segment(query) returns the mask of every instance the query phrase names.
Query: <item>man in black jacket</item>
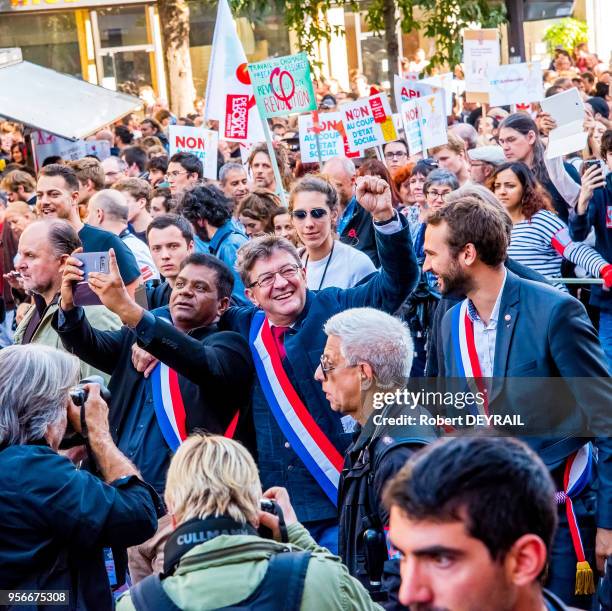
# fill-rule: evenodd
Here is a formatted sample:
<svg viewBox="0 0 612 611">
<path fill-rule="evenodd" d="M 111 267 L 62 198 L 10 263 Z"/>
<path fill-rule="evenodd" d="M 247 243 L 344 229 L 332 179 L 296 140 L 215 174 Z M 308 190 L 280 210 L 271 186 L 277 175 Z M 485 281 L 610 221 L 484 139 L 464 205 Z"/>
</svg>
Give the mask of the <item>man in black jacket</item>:
<svg viewBox="0 0 612 611">
<path fill-rule="evenodd" d="M 86 362 L 112 375 L 109 385 L 113 398 L 109 418 L 111 432 L 119 448 L 136 464 L 145 480 L 163 494 L 167 469 L 172 455 L 186 436 L 196 429 L 234 437 L 250 449 L 254 447 L 249 401 L 252 373 L 252 363 L 248 346 L 238 333 L 217 331 L 216 322 L 228 306 L 233 282 L 232 273 L 223 263 L 211 255 L 193 254 L 184 261 L 175 282 L 169 305 L 153 314 L 138 306 L 127 294 L 117 270 L 114 252 L 110 250 L 110 274 L 89 273 L 88 284 L 105 305 L 120 317 L 124 325 L 119 331 L 102 332 L 91 327 L 80 308 L 73 305 L 72 284 L 83 278 L 77 259 L 68 259 L 63 277 L 60 307 L 52 322 L 65 347 Z M 135 341 L 159 360 L 149 377 L 136 371 L 131 361 L 132 347 Z"/>
</svg>

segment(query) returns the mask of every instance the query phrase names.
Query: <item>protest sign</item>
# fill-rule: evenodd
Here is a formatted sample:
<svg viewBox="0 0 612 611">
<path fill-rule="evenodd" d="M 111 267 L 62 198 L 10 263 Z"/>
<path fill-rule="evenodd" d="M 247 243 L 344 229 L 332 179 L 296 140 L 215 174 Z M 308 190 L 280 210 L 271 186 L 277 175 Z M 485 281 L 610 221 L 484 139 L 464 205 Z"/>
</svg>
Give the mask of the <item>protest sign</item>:
<svg viewBox="0 0 612 611">
<path fill-rule="evenodd" d="M 379 94 L 341 105 L 339 109 L 342 114 L 342 120 L 345 127 L 349 146 L 354 150 L 362 150 L 384 144 L 384 143 L 397 140 L 398 136 L 393 121 L 391 111 L 386 94 Z"/>
<path fill-rule="evenodd" d="M 67 161 L 74 160 L 84 157 L 87 153 L 84 140 L 77 140 L 73 141 L 50 134 L 42 130 L 36 130 L 32 132 L 32 142 L 34 147 L 37 169 L 40 167 L 45 159 L 50 156 L 58 156 Z"/>
<path fill-rule="evenodd" d="M 398 75 L 394 75 L 394 89 L 396 108 L 400 113 L 401 111 L 402 104 L 414 98 L 426 95 L 430 95 L 434 93 L 434 86 L 408 79 L 399 77 Z"/>
<path fill-rule="evenodd" d="M 540 102 L 544 97 L 543 84 L 541 67 L 539 62 L 523 63 L 502 65 L 493 71 L 489 73 L 489 102 L 491 106 L 501 106 L 521 103 Z"/>
<path fill-rule="evenodd" d="M 441 90 L 432 95 L 419 98 L 417 101 L 421 123 L 421 135 L 424 149 L 428 149 L 448 143 L 447 134 L 447 122 L 444 104 L 444 94 Z"/>
<path fill-rule="evenodd" d="M 558 126 L 550 132 L 546 155 L 549 160 L 584 149 L 587 144 L 588 134 L 583 128 L 585 116 L 585 109 L 579 92 L 575 87 L 549 97 L 541 101 L 542 110 L 552 116 Z"/>
<path fill-rule="evenodd" d="M 202 162 L 204 170 L 204 177 L 212 179 L 217 179 L 217 160 L 218 132 L 197 127 L 169 125 L 169 136 L 170 146 L 169 155 L 171 156 L 176 153 L 181 152 L 191 153 L 198 157 Z"/>
<path fill-rule="evenodd" d="M 110 155 L 110 142 L 106 140 L 85 140 L 85 155 L 94 155 L 101 161 L 109 157 Z"/>
<path fill-rule="evenodd" d="M 257 110 L 249 73 L 247 69 L 247 59 L 233 22 L 231 12 L 226 0 L 220 0 L 213 38 L 206 91 L 206 103 L 204 115 L 206 120 L 215 120 L 219 122 L 219 132 L 222 138 L 229 141 L 250 142 L 258 142 L 264 139 L 263 127 Z"/>
<path fill-rule="evenodd" d="M 421 80 L 419 83 L 429 85 L 439 89 L 444 89 L 444 102 L 445 114 L 449 117 L 452 113 L 453 100 L 452 96 L 456 91 L 456 84 L 453 73 L 450 72 L 432 76 Z"/>
<path fill-rule="evenodd" d="M 402 103 L 401 108 L 401 116 L 404 127 L 405 138 L 407 142 L 410 156 L 423 152 L 423 145 L 421 133 L 421 122 L 419 108 L 417 99 L 413 99 Z"/>
<path fill-rule="evenodd" d="M 463 56 L 465 79 L 466 98 L 468 102 L 479 102 L 488 103 L 489 81 L 489 76 L 500 64 L 500 52 L 499 35 L 497 29 L 482 29 L 480 30 L 465 30 L 463 36 Z"/>
<path fill-rule="evenodd" d="M 428 149 L 448 143 L 447 134 L 447 122 L 444 105 L 444 91 L 440 89 L 433 95 L 416 98 L 402 104 L 402 119 L 404 126 L 405 137 L 408 144 L 410 156 Z"/>
<path fill-rule="evenodd" d="M 347 143 L 341 112 L 336 112 L 318 113 L 318 122 L 316 127 L 312 114 L 300 115 L 298 119 L 301 161 L 305 163 L 314 163 L 327 160 L 333 157 L 342 156 L 349 157 L 359 157 L 359 151 L 351 151 Z M 318 137 L 318 151 L 317 148 L 317 135 Z"/>
<path fill-rule="evenodd" d="M 274 58 L 253 64 L 249 64 L 248 68 L 255 94 L 257 105 L 262 119 L 295 114 L 316 110 L 317 106 L 311 76 L 310 66 L 306 52 L 293 55 Z"/>
</svg>

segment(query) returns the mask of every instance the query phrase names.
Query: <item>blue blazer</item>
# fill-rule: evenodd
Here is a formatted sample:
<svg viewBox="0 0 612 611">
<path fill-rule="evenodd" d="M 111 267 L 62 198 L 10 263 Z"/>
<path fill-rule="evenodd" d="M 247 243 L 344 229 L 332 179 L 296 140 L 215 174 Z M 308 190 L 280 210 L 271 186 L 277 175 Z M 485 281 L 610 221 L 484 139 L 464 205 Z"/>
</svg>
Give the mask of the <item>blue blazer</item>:
<svg viewBox="0 0 612 611">
<path fill-rule="evenodd" d="M 381 269 L 362 284 L 349 289 L 328 288 L 318 292 L 308 291 L 304 309 L 285 338 L 284 343 L 287 356 L 285 368 L 294 387 L 319 426 L 342 455 L 352 440 L 351 432 L 343 429 L 341 415 L 332 411 L 319 383 L 313 378 L 327 339 L 323 329 L 324 323 L 335 314 L 350 308 L 370 306 L 391 313 L 396 311 L 416 285 L 418 277 L 418 269 L 411 241 L 407 222 L 403 215 L 398 215 L 403 226 L 400 231 L 390 235 L 375 231 Z M 301 522 L 337 518 L 337 509 L 328 499 L 286 440 L 270 411 L 260 386 L 256 377 L 253 392 L 253 410 L 261 478 L 264 488 L 275 485 L 283 486 L 288 489 L 292 503 Z M 248 340 L 251 321 L 257 309 L 252 307 L 231 307 L 221 319 L 220 326 L 240 333 Z"/>
<path fill-rule="evenodd" d="M 489 402 L 492 413 L 520 413 L 531 436 L 523 438 L 540 456 L 551 471 L 561 466 L 567 457 L 592 437 L 598 450 L 599 495 L 598 526 L 612 529 L 612 419 L 610 378 L 601 344 L 582 303 L 553 287 L 521 278 L 507 270 L 507 278 L 501 298 L 497 329 L 492 387 Z M 442 322 L 441 341 L 437 348 L 440 377 L 459 377 L 456 354 L 451 337 L 451 324 L 453 312 L 459 303 L 446 313 Z M 536 378 L 522 383 L 511 378 Z M 583 378 L 593 378 L 589 383 Z"/>
</svg>

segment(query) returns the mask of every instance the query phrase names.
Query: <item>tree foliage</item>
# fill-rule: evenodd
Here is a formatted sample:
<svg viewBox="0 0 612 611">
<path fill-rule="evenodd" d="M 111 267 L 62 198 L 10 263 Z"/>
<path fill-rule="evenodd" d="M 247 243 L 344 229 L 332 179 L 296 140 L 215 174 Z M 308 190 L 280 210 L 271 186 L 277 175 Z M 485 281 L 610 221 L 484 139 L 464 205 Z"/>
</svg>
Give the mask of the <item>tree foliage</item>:
<svg viewBox="0 0 612 611">
<path fill-rule="evenodd" d="M 389 31 L 389 11 L 394 12 L 403 32 L 418 30 L 435 41 L 435 53 L 430 59 L 430 68 L 447 65 L 452 69 L 461 62 L 462 48 L 461 30 L 474 24 L 479 24 L 483 27 L 497 27 L 506 20 L 505 4 L 497 0 L 372 0 L 366 4 L 367 11 L 366 20 L 371 30 L 385 36 L 389 47 L 390 39 L 395 37 L 395 31 Z M 326 11 L 335 6 L 341 6 L 350 11 L 359 11 L 359 3 L 355 0 L 231 0 L 233 9 L 239 12 L 255 13 L 268 9 L 273 5 L 284 15 L 287 26 L 296 32 L 301 49 L 306 51 L 313 59 L 319 42 L 329 40 L 333 34 L 343 33 L 343 28 L 330 26 L 326 19 Z M 390 67 L 395 65 L 393 58 L 389 58 Z"/>
<path fill-rule="evenodd" d="M 543 36 L 543 40 L 547 43 L 549 51 L 552 53 L 557 46 L 562 46 L 571 52 L 577 45 L 588 41 L 588 30 L 587 23 L 570 17 L 559 20 L 548 28 Z"/>
</svg>

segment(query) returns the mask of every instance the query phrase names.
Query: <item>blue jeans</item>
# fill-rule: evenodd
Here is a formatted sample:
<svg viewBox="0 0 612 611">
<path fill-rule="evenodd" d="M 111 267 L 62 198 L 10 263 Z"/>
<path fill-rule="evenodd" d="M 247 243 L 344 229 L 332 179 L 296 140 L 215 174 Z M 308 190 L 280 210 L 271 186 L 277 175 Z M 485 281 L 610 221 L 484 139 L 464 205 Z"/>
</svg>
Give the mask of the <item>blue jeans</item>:
<svg viewBox="0 0 612 611">
<path fill-rule="evenodd" d="M 333 519 L 331 520 L 321 520 L 306 522 L 302 525 L 307 529 L 318 545 L 327 549 L 334 555 L 338 555 L 338 524 L 337 520 Z"/>
<path fill-rule="evenodd" d="M 602 310 L 600 311 L 599 332 L 599 336 L 601 344 L 607 359 L 609 372 L 612 376 L 612 312 Z"/>
</svg>

